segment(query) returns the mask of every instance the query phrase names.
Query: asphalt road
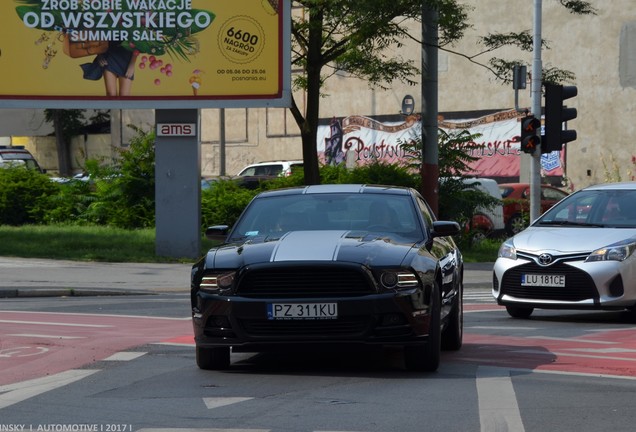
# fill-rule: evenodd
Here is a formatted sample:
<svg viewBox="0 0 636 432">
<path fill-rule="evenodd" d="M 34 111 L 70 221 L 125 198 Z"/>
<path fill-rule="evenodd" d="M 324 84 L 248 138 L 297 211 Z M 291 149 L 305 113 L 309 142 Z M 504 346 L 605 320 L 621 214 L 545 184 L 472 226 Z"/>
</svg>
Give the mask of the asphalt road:
<svg viewBox="0 0 636 432">
<path fill-rule="evenodd" d="M 116 263 L 82 262 L 41 259 L 8 258 L 0 256 L 0 298 L 22 297 L 107 295 L 151 293 L 184 292 L 189 291 L 190 264 Z M 465 288 L 490 288 L 492 277 L 492 263 L 465 263 Z"/>
</svg>

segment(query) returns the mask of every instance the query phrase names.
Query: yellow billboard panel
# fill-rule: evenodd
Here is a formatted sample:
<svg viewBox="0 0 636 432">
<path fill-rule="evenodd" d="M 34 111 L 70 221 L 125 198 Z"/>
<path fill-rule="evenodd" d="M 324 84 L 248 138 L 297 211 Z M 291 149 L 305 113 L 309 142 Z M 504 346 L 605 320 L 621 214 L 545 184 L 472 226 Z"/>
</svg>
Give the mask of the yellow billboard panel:
<svg viewBox="0 0 636 432">
<path fill-rule="evenodd" d="M 64 107 L 109 108 L 179 108 L 257 106 L 287 106 L 289 93 L 289 12 L 289 0 L 1 0 L 0 5 L 0 108 L 15 107 L 48 108 Z"/>
</svg>

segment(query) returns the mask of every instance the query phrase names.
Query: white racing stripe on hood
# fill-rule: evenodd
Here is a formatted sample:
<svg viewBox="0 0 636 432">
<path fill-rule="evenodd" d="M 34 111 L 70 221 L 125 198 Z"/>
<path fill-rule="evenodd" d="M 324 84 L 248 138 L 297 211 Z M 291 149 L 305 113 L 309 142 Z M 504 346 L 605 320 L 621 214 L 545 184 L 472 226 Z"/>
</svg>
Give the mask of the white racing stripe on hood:
<svg viewBox="0 0 636 432">
<path fill-rule="evenodd" d="M 318 261 L 332 261 L 336 260 L 342 240 L 346 235 L 348 231 L 342 231 L 298 231 L 290 232 L 281 237 L 271 255 L 270 262 L 311 260 Z"/>
</svg>

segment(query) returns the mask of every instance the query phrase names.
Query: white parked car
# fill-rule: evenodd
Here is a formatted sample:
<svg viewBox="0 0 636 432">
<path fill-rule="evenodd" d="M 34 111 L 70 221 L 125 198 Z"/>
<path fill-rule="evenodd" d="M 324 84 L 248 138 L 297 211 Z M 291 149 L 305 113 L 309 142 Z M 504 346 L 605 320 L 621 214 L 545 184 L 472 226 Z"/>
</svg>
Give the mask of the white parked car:
<svg viewBox="0 0 636 432">
<path fill-rule="evenodd" d="M 545 213 L 527 228 L 503 243 L 494 266 L 493 288 L 492 293 L 498 303 L 505 306 L 512 317 L 528 318 L 535 308 L 556 309 L 627 309 L 636 317 L 636 190 L 636 182 L 598 185 L 586 188 L 569 195 Z"/>
<path fill-rule="evenodd" d="M 270 176 L 272 177 L 287 176 L 291 175 L 293 169 L 298 168 L 302 168 L 303 164 L 302 160 L 280 161 L 269 161 L 252 164 L 245 167 L 236 175 L 241 177 L 254 176 Z"/>
</svg>

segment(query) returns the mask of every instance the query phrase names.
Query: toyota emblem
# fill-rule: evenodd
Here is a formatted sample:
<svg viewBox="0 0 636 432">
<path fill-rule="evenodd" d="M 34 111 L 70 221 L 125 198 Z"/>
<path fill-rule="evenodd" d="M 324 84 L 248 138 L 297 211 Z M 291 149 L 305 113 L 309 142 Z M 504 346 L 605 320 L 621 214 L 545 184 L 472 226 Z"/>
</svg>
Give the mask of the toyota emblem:
<svg viewBox="0 0 636 432">
<path fill-rule="evenodd" d="M 550 265 L 553 261 L 553 256 L 547 253 L 543 253 L 539 255 L 538 260 L 539 264 L 543 266 L 545 266 Z"/>
</svg>

